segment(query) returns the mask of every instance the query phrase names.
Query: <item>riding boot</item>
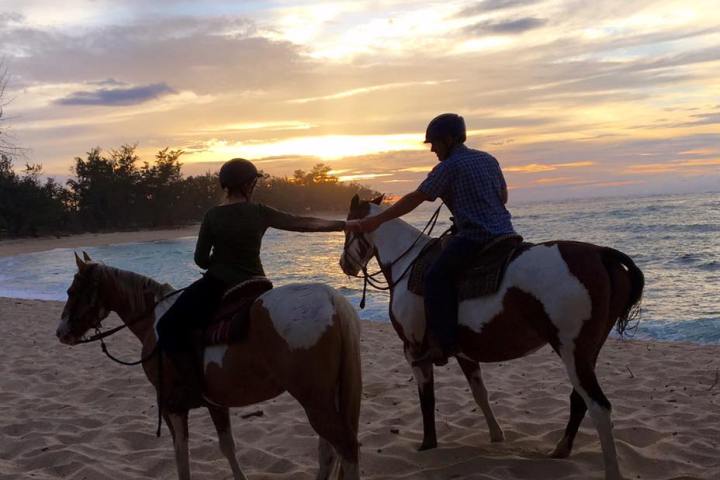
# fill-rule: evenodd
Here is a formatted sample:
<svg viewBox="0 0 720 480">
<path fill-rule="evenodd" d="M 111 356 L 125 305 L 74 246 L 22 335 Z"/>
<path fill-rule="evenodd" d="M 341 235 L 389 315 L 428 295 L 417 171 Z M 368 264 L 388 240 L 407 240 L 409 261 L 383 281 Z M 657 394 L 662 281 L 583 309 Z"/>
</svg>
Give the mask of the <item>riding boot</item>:
<svg viewBox="0 0 720 480">
<path fill-rule="evenodd" d="M 170 374 L 162 387 L 168 390 L 162 394 L 167 409 L 172 412 L 184 412 L 190 409 L 199 407 L 204 404 L 203 394 L 204 390 L 204 377 L 200 361 L 194 351 L 179 350 L 179 351 L 165 352 L 165 356 L 172 368 L 164 370 Z"/>
</svg>

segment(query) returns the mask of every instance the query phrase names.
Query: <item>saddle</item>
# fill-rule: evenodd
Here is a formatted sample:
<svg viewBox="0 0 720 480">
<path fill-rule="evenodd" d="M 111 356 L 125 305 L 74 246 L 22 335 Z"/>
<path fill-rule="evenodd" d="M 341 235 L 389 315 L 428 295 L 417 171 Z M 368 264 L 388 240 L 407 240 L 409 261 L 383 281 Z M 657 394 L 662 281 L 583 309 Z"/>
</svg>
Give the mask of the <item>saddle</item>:
<svg viewBox="0 0 720 480">
<path fill-rule="evenodd" d="M 480 297 L 494 293 L 498 291 L 508 265 L 518 255 L 532 246 L 533 244 L 524 242 L 522 237 L 518 235 L 505 235 L 495 239 L 485 246 L 473 257 L 468 259 L 468 267 L 462 278 L 456 279 L 459 301 Z M 451 237 L 447 236 L 436 239 L 428 244 L 419 255 L 409 274 L 408 289 L 419 296 L 424 296 L 424 283 L 426 272 L 440 255 L 445 243 Z"/>
<path fill-rule="evenodd" d="M 251 306 L 260 295 L 272 289 L 273 285 L 266 277 L 256 277 L 241 283 L 229 289 L 223 296 L 220 306 L 203 333 L 203 344 L 207 346 L 239 342 L 246 336 L 249 324 L 249 315 Z"/>
</svg>

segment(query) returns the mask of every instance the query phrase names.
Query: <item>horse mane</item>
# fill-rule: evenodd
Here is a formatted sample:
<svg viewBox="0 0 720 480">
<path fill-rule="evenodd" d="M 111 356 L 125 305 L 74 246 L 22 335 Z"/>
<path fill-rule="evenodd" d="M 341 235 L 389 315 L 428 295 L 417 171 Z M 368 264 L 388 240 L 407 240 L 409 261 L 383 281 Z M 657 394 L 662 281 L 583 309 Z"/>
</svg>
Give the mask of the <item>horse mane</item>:
<svg viewBox="0 0 720 480">
<path fill-rule="evenodd" d="M 100 283 L 111 285 L 118 295 L 126 300 L 129 308 L 133 311 L 139 311 L 148 307 L 147 302 L 147 294 L 152 293 L 155 301 L 174 290 L 172 286 L 166 283 L 160 283 L 149 277 L 137 273 L 98 263 L 94 270 L 95 279 Z"/>
</svg>

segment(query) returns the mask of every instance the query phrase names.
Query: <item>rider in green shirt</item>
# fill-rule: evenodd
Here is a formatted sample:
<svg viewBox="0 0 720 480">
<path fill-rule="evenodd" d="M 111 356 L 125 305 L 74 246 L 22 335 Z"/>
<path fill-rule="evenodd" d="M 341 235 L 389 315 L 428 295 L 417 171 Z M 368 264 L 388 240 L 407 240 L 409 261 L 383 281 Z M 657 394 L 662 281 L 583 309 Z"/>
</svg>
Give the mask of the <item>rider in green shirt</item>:
<svg viewBox="0 0 720 480">
<path fill-rule="evenodd" d="M 223 294 L 230 288 L 252 278 L 265 277 L 260 258 L 262 238 L 268 228 L 305 232 L 343 231 L 346 222 L 296 216 L 250 201 L 258 178 L 262 176 L 251 162 L 237 158 L 227 162 L 221 167 L 219 178 L 222 187 L 226 193 L 226 199 L 223 204 L 210 209 L 204 217 L 197 240 L 194 258 L 197 265 L 206 270 L 204 275 L 185 289 L 166 313 L 158 320 L 157 327 L 160 347 L 175 369 L 175 378 L 169 383 L 172 387 L 164 399 L 167 409 L 181 412 L 202 405 L 203 377 L 202 367 L 193 350 L 191 330 L 203 328 L 220 304 Z"/>
</svg>

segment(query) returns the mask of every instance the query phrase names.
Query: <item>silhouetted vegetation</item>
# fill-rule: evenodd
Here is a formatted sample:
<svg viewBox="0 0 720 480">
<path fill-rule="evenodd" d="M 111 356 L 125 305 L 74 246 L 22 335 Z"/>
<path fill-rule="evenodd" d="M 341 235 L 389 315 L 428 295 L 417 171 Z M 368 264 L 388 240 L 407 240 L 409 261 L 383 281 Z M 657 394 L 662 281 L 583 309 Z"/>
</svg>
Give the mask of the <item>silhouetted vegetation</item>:
<svg viewBox="0 0 720 480">
<path fill-rule="evenodd" d="M 140 162 L 135 145 L 125 145 L 105 153 L 99 148 L 91 149 L 84 158 L 76 157 L 73 168 L 74 177 L 63 186 L 50 179 L 40 182 L 41 166 L 26 165 L 25 171 L 19 175 L 14 172 L 10 155 L 0 155 L 0 236 L 30 236 L 91 231 L 108 231 L 182 226 L 200 221 L 205 211 L 223 200 L 216 173 L 184 177 L 181 173 L 181 150 L 163 149 L 156 154 L 154 163 Z M 369 197 L 378 193 L 359 185 L 339 182 L 326 165 L 318 164 L 309 172 L 297 170 L 292 178 L 265 175 L 258 183 L 254 196 L 255 200 L 285 211 L 297 213 L 344 211 L 355 193 Z"/>
</svg>

